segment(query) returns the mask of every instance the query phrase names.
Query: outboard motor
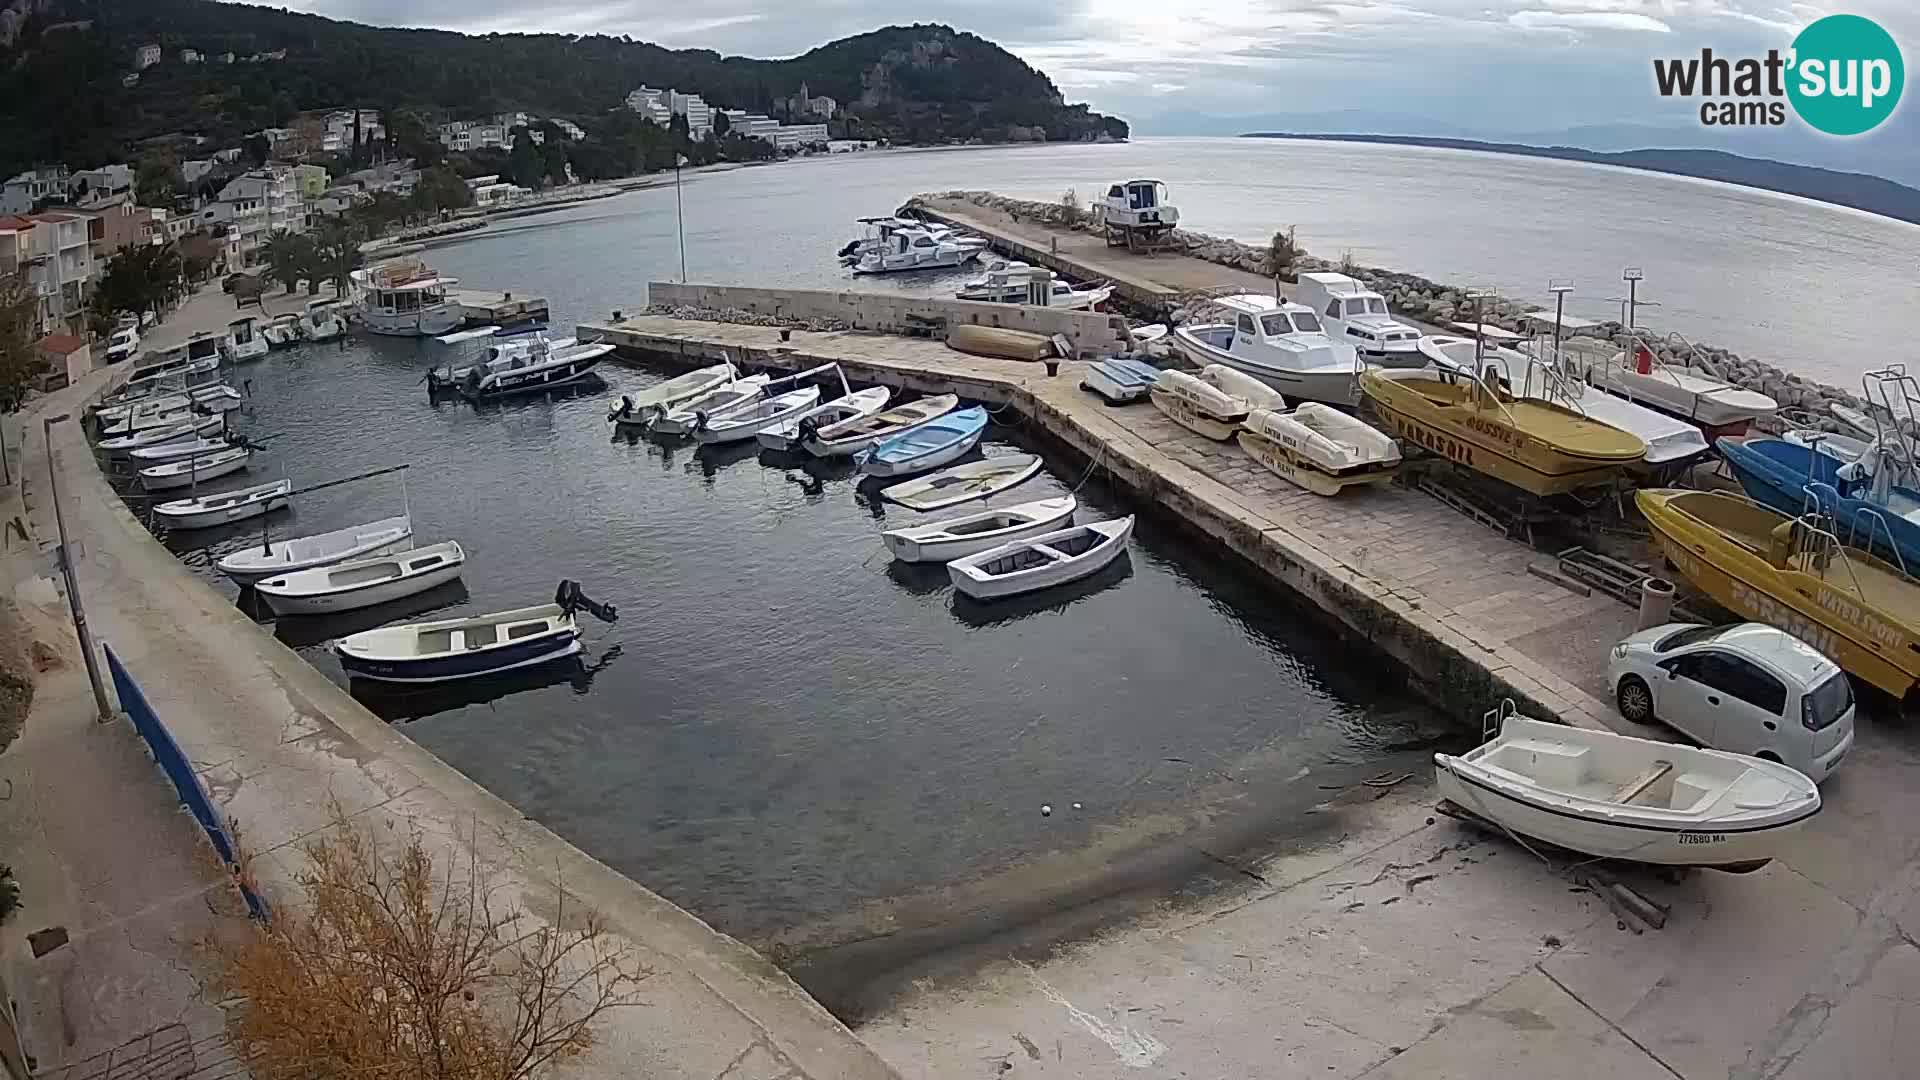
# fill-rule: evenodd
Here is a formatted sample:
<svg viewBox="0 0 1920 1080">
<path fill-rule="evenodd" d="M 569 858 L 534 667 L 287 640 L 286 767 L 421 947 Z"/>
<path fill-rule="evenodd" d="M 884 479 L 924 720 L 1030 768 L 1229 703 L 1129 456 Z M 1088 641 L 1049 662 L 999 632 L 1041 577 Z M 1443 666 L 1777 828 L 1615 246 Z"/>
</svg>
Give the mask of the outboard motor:
<svg viewBox="0 0 1920 1080">
<path fill-rule="evenodd" d="M 622 395 L 617 406 L 609 414 L 608 420 L 626 419 L 631 417 L 634 408 L 632 398 L 627 395 Z"/>
<path fill-rule="evenodd" d="M 578 582 L 568 579 L 562 579 L 556 591 L 554 603 L 570 615 L 583 610 L 603 622 L 612 623 L 617 620 L 617 609 L 612 605 L 596 601 L 584 594 Z"/>
<path fill-rule="evenodd" d="M 808 416 L 801 419 L 798 423 L 796 430 L 797 443 L 803 445 L 814 440 L 817 436 L 820 425 L 815 417 Z"/>
<path fill-rule="evenodd" d="M 860 245 L 861 241 L 857 239 L 848 242 L 837 254 L 839 258 L 844 259 L 851 258 L 857 251 Z"/>
</svg>

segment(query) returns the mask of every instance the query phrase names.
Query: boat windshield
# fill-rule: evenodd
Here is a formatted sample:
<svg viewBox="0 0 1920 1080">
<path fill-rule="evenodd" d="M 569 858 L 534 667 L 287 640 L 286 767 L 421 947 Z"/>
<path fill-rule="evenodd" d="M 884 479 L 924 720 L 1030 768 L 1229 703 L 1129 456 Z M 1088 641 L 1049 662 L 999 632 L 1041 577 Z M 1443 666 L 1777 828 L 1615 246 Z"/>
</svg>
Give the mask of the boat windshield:
<svg viewBox="0 0 1920 1080">
<path fill-rule="evenodd" d="M 1384 298 L 1378 297 L 1370 297 L 1366 299 L 1367 313 L 1384 315 L 1389 313 Z"/>
<path fill-rule="evenodd" d="M 1309 333 L 1320 332 L 1322 328 L 1316 316 L 1312 312 L 1295 312 L 1292 317 L 1294 325 L 1297 331 L 1303 333 Z"/>
<path fill-rule="evenodd" d="M 1853 694 L 1847 675 L 1837 671 L 1825 681 L 1802 697 L 1803 726 L 1812 731 L 1820 731 L 1837 722 L 1854 704 Z"/>
</svg>

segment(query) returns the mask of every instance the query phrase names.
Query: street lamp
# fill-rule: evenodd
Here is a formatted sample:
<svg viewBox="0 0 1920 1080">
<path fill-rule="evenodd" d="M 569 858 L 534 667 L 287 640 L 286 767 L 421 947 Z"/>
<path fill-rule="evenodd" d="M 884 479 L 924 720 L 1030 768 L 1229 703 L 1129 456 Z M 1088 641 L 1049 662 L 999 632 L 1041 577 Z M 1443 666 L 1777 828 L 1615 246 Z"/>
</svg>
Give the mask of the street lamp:
<svg viewBox="0 0 1920 1080">
<path fill-rule="evenodd" d="M 99 722 L 113 719 L 114 712 L 109 702 L 96 658 L 94 644 L 87 626 L 63 517 L 51 442 L 51 429 L 54 424 L 69 419 L 69 414 L 63 413 L 44 418 L 43 424 L 49 472 L 50 490 L 59 538 L 57 560 L 62 572 L 78 640 L 81 646 L 86 669 L 96 705 Z"/>
</svg>

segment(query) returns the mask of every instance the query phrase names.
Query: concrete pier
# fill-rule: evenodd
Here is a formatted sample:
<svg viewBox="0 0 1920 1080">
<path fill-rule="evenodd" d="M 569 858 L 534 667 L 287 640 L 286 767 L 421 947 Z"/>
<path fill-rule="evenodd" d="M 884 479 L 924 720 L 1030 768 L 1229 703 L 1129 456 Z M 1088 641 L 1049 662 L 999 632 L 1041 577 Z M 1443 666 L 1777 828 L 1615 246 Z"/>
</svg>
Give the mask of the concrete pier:
<svg viewBox="0 0 1920 1080">
<path fill-rule="evenodd" d="M 1012 409 L 1036 431 L 1106 469 L 1122 485 L 1253 563 L 1355 635 L 1398 660 L 1441 706 L 1463 719 L 1476 718 L 1501 697 L 1513 697 L 1532 713 L 1579 725 L 1605 727 L 1613 713 L 1599 680 L 1606 647 L 1632 628 L 1633 612 L 1604 595 L 1581 597 L 1529 573 L 1528 565 L 1549 559 L 1470 520 L 1426 494 L 1399 486 L 1350 492 L 1329 500 L 1294 487 L 1253 462 L 1234 444 L 1213 443 L 1171 423 L 1149 403 L 1115 410 L 1079 387 L 1085 364 L 1068 360 L 1051 379 L 1040 364 L 980 358 L 953 351 L 938 341 L 863 333 L 791 331 L 784 342 L 778 329 L 646 316 L 577 328 L 579 338 L 612 341 L 625 351 L 693 366 L 729 359 L 751 367 L 790 370 L 838 362 L 851 380 L 925 392 L 949 392 Z"/>
<path fill-rule="evenodd" d="M 465 325 L 512 325 L 529 322 L 544 321 L 548 318 L 549 304 L 544 296 L 520 295 L 513 292 L 475 289 L 452 289 L 449 298 L 460 307 Z"/>
</svg>

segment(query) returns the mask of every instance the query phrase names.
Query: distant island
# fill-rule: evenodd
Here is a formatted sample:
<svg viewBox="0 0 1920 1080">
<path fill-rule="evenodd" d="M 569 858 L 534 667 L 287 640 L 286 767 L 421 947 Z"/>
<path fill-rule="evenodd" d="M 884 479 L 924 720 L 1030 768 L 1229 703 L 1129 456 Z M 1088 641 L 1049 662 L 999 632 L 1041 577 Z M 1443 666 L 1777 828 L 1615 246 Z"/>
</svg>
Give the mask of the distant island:
<svg viewBox="0 0 1920 1080">
<path fill-rule="evenodd" d="M 1541 146 L 1450 138 L 1393 135 L 1254 132 L 1241 137 L 1338 142 L 1359 142 L 1469 150 L 1620 166 L 1646 171 L 1707 179 L 1797 196 L 1865 211 L 1908 222 L 1920 224 L 1920 190 L 1879 177 L 1746 157 L 1716 150 L 1684 149 L 1644 149 L 1621 152 L 1599 152 L 1568 146 Z"/>
</svg>

